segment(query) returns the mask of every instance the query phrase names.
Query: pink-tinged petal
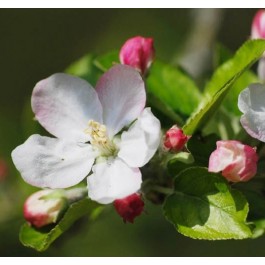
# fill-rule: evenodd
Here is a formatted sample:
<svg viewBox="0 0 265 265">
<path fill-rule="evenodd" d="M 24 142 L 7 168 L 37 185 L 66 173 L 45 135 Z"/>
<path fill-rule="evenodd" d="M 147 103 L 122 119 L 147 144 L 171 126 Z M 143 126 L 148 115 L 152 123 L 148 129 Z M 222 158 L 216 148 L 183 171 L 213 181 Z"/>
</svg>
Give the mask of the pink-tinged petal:
<svg viewBox="0 0 265 265">
<path fill-rule="evenodd" d="M 58 193 L 56 197 L 51 196 L 58 191 L 48 189 L 46 190 L 41 190 L 34 193 L 28 197 L 24 205 L 24 218 L 32 225 L 39 228 L 52 223 L 56 223 L 59 217 L 63 211 L 67 208 L 68 204 L 67 199 L 63 195 L 63 190 L 60 197 Z"/>
<path fill-rule="evenodd" d="M 136 192 L 140 189 L 142 181 L 140 169 L 136 168 L 131 168 L 120 159 L 116 157 L 116 159 L 103 162 L 95 164 L 92 169 L 93 173 L 88 178 L 88 196 L 93 200 L 99 202 L 97 203 L 106 204 L 111 203 L 117 199 L 121 199 L 130 195 Z"/>
<path fill-rule="evenodd" d="M 223 170 L 230 164 L 233 162 L 233 152 L 230 150 L 224 147 L 218 147 L 211 155 L 209 159 L 209 166 L 208 168 L 210 172 L 219 172 Z"/>
<path fill-rule="evenodd" d="M 84 132 L 90 119 L 100 122 L 102 122 L 102 107 L 100 103 L 96 92 L 86 81 L 76 77 L 65 74 L 55 74 L 37 83 L 33 91 L 32 98 L 32 108 L 36 118 L 46 130 L 58 138 L 67 139 L 79 142 L 85 142 L 89 140 L 90 136 Z"/>
<path fill-rule="evenodd" d="M 241 172 L 239 172 L 241 180 L 242 181 L 247 181 L 253 177 L 256 174 L 257 170 L 258 155 L 256 154 L 256 150 L 249 146 L 245 145 L 244 147 L 245 159 L 244 164 L 245 162 L 245 166 Z"/>
<path fill-rule="evenodd" d="M 116 65 L 103 75 L 98 82 L 96 88 L 100 101 L 103 107 L 103 122 L 106 126 L 108 131 L 109 136 L 111 137 L 120 131 L 123 127 L 128 125 L 138 117 L 142 111 L 145 105 L 146 99 L 146 94 L 145 90 L 144 83 L 140 75 L 137 71 L 130 67 L 125 65 Z"/>
<path fill-rule="evenodd" d="M 242 179 L 240 179 L 239 171 L 244 167 L 243 160 L 242 158 L 241 163 L 239 163 L 239 161 L 234 162 L 229 165 L 222 170 L 222 175 L 228 180 L 232 182 L 238 182 Z"/>
<path fill-rule="evenodd" d="M 238 106 L 240 110 L 243 114 L 240 121 L 242 125 L 249 135 L 250 135 L 254 138 L 258 139 L 263 142 L 265 142 L 265 90 L 265 86 L 260 84 L 252 84 L 240 93 L 238 100 Z"/>
<path fill-rule="evenodd" d="M 119 57 L 122 64 L 125 64 L 133 67 L 139 71 L 142 75 L 144 75 L 150 67 L 155 55 L 155 50 L 153 44 L 153 39 L 151 38 L 145 38 L 140 36 L 136 36 L 127 40 L 122 47 L 120 51 Z"/>
<path fill-rule="evenodd" d="M 227 141 L 217 141 L 217 148 L 211 155 L 209 161 L 209 166 L 208 168 L 209 172 L 222 172 L 222 175 L 228 180 L 233 182 L 246 181 L 250 179 L 255 176 L 257 169 L 257 165 L 258 157 L 254 148 L 243 144 L 238 141 L 229 140 Z"/>
<path fill-rule="evenodd" d="M 129 166 L 134 167 L 141 167 L 147 163 L 151 159 L 155 153 L 160 143 L 161 136 L 160 129 L 161 129 L 160 122 L 152 113 L 150 108 L 146 108 L 135 122 L 129 129 L 128 131 L 123 132 L 121 136 L 120 149 L 118 156 L 126 162 Z"/>
<path fill-rule="evenodd" d="M 256 14 L 253 20 L 251 30 L 251 37 L 252 39 L 265 38 L 265 10 L 259 10 Z"/>
<path fill-rule="evenodd" d="M 43 137 L 39 135 L 31 135 L 25 143 L 17 147 L 12 153 L 12 158 L 16 167 L 20 172 L 23 179 L 28 183 L 34 186 L 44 188 L 48 187 L 53 189 L 58 188 L 65 188 L 73 186 L 77 184 L 85 178 L 89 173 L 94 162 L 96 155 L 91 146 L 87 144 L 78 144 L 74 142 L 70 142 L 67 140 L 60 140 L 55 138 Z"/>
</svg>

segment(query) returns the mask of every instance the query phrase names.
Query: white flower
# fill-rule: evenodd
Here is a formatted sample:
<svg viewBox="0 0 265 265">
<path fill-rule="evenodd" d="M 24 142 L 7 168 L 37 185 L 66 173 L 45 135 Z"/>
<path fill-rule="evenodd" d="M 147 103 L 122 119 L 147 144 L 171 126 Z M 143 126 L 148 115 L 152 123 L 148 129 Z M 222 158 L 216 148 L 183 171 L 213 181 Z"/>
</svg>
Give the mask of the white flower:
<svg viewBox="0 0 265 265">
<path fill-rule="evenodd" d="M 250 84 L 249 87 L 245 89 L 239 94 L 238 103 L 239 110 L 243 113 L 240 120 L 242 125 L 249 135 L 250 135 L 254 138 L 258 139 L 263 142 L 265 142 L 265 86 L 260 84 Z"/>
<path fill-rule="evenodd" d="M 88 194 L 91 199 L 104 204 L 111 203 L 116 199 L 120 199 L 134 193 L 140 189 L 142 180 L 139 168 L 146 164 L 155 153 L 160 141 L 160 122 L 151 112 L 150 108 L 145 108 L 146 96 L 143 80 L 138 72 L 129 66 L 116 65 L 103 75 L 94 89 L 85 81 L 78 78 L 64 74 L 55 74 L 48 78 L 37 83 L 32 93 L 32 108 L 37 120 L 46 130 L 57 138 L 44 137 L 39 135 L 33 135 L 23 144 L 17 147 L 12 153 L 14 163 L 25 181 L 34 186 L 45 188 L 65 188 L 75 185 L 84 179 L 90 172 L 92 167 L 92 173 L 88 178 Z"/>
</svg>

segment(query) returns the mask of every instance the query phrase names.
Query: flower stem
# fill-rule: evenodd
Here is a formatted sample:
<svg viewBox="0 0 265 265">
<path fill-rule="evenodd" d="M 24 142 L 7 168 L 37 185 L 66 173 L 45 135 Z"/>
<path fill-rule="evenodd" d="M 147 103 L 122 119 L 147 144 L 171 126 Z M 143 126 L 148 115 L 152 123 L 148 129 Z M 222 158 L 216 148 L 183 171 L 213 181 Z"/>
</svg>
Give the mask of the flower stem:
<svg viewBox="0 0 265 265">
<path fill-rule="evenodd" d="M 173 193 L 173 189 L 169 188 L 156 185 L 154 185 L 153 187 L 152 185 L 152 190 L 155 191 L 156 191 L 163 194 L 168 195 L 172 194 Z"/>
</svg>

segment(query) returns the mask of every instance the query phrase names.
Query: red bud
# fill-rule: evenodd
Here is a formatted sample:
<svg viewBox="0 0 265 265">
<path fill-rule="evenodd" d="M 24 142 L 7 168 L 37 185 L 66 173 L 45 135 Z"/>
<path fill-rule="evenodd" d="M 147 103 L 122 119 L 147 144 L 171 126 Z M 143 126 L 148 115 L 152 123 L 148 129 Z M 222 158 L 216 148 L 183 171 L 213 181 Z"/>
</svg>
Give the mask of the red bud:
<svg viewBox="0 0 265 265">
<path fill-rule="evenodd" d="M 135 218 L 141 214 L 144 208 L 144 203 L 142 200 L 140 195 L 136 193 L 133 194 L 122 199 L 118 199 L 114 201 L 114 205 L 116 210 L 119 215 L 123 218 L 124 222 L 128 222 L 133 223 Z"/>
</svg>

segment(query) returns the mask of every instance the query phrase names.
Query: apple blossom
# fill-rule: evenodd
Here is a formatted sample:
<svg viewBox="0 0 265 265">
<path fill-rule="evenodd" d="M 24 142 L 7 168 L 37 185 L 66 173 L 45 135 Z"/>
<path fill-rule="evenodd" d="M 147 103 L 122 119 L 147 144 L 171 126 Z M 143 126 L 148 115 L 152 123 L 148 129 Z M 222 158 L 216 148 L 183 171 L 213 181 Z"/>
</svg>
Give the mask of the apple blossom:
<svg viewBox="0 0 265 265">
<path fill-rule="evenodd" d="M 242 125 L 249 135 L 265 143 L 265 101 L 264 103 L 265 95 L 265 86 L 260 84 L 250 84 L 248 88 L 244 89 L 239 95 L 238 101 L 238 105 L 239 109 L 243 114 L 241 117 L 240 121 Z"/>
<path fill-rule="evenodd" d="M 208 168 L 209 172 L 222 172 L 222 175 L 228 180 L 234 182 L 247 181 L 254 177 L 256 173 L 257 169 L 257 165 L 258 157 L 255 148 L 245 145 L 238 141 L 232 140 L 227 140 L 225 141 L 217 141 L 217 149 L 210 155 L 209 164 Z"/>
<path fill-rule="evenodd" d="M 114 203 L 115 208 L 118 214 L 123 218 L 124 222 L 128 222 L 133 223 L 135 218 L 141 214 L 144 209 L 144 203 L 141 198 L 141 195 L 137 194 L 139 193 L 135 193 L 133 194 L 128 196 L 122 199 L 115 200 Z"/>
<path fill-rule="evenodd" d="M 164 149 L 168 150 L 169 151 L 178 152 L 182 150 L 187 142 L 189 140 L 190 136 L 185 135 L 182 130 L 175 125 L 176 126 L 172 126 L 166 133 L 164 137 L 163 145 Z"/>
<path fill-rule="evenodd" d="M 67 207 L 68 204 L 67 199 L 64 195 L 63 191 L 56 191 L 48 189 L 45 190 L 41 190 L 32 194 L 24 203 L 24 216 L 27 221 L 31 224 L 39 228 L 52 223 L 56 223 L 59 217 L 64 211 Z"/>
<path fill-rule="evenodd" d="M 79 78 L 64 74 L 55 74 L 37 83 L 32 94 L 32 108 L 36 118 L 43 127 L 56 138 L 33 135 L 28 138 L 25 143 L 17 147 L 12 153 L 13 162 L 21 174 L 23 179 L 31 185 L 43 188 L 66 188 L 77 184 L 88 176 L 87 180 L 88 186 L 88 195 L 91 199 L 103 204 L 110 203 L 117 199 L 121 199 L 134 193 L 140 189 L 142 180 L 139 168 L 146 164 L 155 153 L 160 141 L 160 122 L 152 113 L 149 107 L 144 109 L 146 98 L 146 94 L 143 80 L 138 72 L 131 67 L 123 65 L 116 65 L 104 74 L 98 82 L 95 89 L 85 81 Z M 92 168 L 92 174 L 89 174 Z"/>
<path fill-rule="evenodd" d="M 119 57 L 122 64 L 129 65 L 133 67 L 139 71 L 142 75 L 146 74 L 147 71 L 151 65 L 152 62 L 154 58 L 155 52 L 153 44 L 153 39 L 151 38 L 145 38 L 140 36 L 136 36 L 127 40 L 122 47 L 120 51 Z"/>
</svg>

